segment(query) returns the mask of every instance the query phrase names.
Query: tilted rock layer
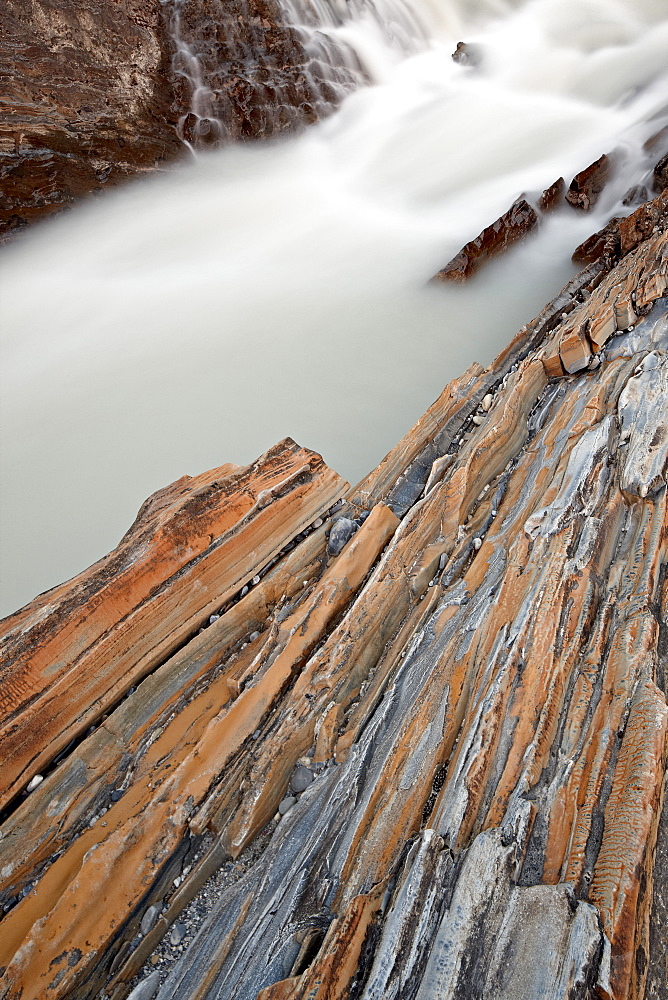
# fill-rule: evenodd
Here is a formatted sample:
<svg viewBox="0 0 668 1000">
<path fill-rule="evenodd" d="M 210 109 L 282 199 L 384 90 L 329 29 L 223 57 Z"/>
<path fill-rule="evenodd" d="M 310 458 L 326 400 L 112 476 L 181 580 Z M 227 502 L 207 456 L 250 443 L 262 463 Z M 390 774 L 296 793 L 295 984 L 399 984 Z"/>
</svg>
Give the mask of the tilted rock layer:
<svg viewBox="0 0 668 1000">
<path fill-rule="evenodd" d="M 363 1000 L 665 998 L 668 917 L 664 887 L 668 841 L 664 794 L 667 757 L 668 541 L 666 478 L 668 467 L 668 236 L 658 224 L 613 266 L 598 260 L 574 279 L 486 371 L 475 365 L 453 382 L 376 470 L 352 491 L 313 454 L 286 440 L 247 469 L 224 468 L 178 483 L 149 500 L 115 553 L 5 621 L 1 724 L 8 779 L 0 842 L 0 998 L 122 998 L 158 941 L 211 873 L 265 836 L 265 853 L 226 890 L 160 988 L 159 999 Z"/>
</svg>

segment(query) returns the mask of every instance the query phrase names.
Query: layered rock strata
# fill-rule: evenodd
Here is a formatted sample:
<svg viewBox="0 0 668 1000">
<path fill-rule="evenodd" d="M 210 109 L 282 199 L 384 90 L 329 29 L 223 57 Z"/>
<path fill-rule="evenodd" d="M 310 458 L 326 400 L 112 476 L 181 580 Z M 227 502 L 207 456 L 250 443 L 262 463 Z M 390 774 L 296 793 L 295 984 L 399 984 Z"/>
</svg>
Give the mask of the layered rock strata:
<svg viewBox="0 0 668 1000">
<path fill-rule="evenodd" d="M 574 279 L 486 370 L 475 365 L 453 382 L 375 471 L 352 491 L 313 454 L 287 441 L 246 469 L 225 468 L 179 483 L 150 500 L 117 551 L 74 581 L 48 593 L 4 623 L 3 748 L 15 776 L 0 830 L 0 883 L 5 914 L 0 925 L 0 997 L 124 997 L 155 945 L 211 873 L 264 838 L 268 845 L 255 865 L 242 866 L 162 985 L 159 1000 L 343 998 L 418 1000 L 433 998 L 652 998 L 665 996 L 667 924 L 662 878 L 668 849 L 666 808 L 668 619 L 668 296 L 668 232 L 659 224 L 615 265 L 598 260 Z M 158 990 L 159 970 L 144 991 Z"/>
</svg>

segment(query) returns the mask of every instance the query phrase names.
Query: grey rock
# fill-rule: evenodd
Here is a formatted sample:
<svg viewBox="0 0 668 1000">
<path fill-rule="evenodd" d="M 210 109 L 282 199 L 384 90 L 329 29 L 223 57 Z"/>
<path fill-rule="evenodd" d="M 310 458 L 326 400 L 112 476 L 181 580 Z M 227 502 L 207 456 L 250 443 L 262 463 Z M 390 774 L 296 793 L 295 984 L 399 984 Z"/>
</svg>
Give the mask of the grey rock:
<svg viewBox="0 0 668 1000">
<path fill-rule="evenodd" d="M 127 1000 L 151 1000 L 157 993 L 160 981 L 160 973 L 156 970 L 140 983 L 136 986 L 129 996 Z"/>
<path fill-rule="evenodd" d="M 355 532 L 359 526 L 351 518 L 342 517 L 334 520 L 330 533 L 328 543 L 328 554 L 335 556 L 339 554 Z"/>
<path fill-rule="evenodd" d="M 145 912 L 142 918 L 140 928 L 142 935 L 145 936 L 149 933 L 154 926 L 161 912 L 161 906 L 157 904 L 152 904 Z"/>
<path fill-rule="evenodd" d="M 296 794 L 300 794 L 310 785 L 314 779 L 313 773 L 306 767 L 302 765 L 298 765 L 292 775 L 290 782 L 290 790 Z"/>
<path fill-rule="evenodd" d="M 178 922 L 173 925 L 170 934 L 170 944 L 173 946 L 177 946 L 181 944 L 186 934 L 186 927 L 182 922 Z"/>
<path fill-rule="evenodd" d="M 279 815 L 284 816 L 296 803 L 296 798 L 293 796 L 286 796 L 280 803 L 278 809 Z"/>
</svg>

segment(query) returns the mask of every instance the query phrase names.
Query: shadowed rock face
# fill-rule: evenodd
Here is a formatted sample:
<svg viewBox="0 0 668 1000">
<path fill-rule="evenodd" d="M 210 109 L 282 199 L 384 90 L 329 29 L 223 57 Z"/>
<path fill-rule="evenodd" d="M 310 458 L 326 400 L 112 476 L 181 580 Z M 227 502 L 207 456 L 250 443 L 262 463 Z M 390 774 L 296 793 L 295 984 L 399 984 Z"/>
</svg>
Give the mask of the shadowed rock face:
<svg viewBox="0 0 668 1000">
<path fill-rule="evenodd" d="M 0 115 L 0 238 L 43 216 L 57 212 L 87 194 L 101 190 L 139 172 L 156 169 L 185 152 L 182 139 L 196 147 L 231 139 L 269 137 L 322 118 L 364 77 L 350 52 L 339 48 L 309 24 L 308 6 L 301 18 L 309 30 L 286 27 L 282 10 L 276 0 L 190 0 L 163 4 L 157 0 L 66 0 L 62 2 L 6 0 L 2 13 L 2 61 L 0 73 L 7 102 Z M 193 72 L 192 57 L 199 57 L 199 67 Z M 193 91 L 198 86 L 198 98 L 193 108 Z"/>
<path fill-rule="evenodd" d="M 319 120 L 336 107 L 344 96 L 364 78 L 351 50 L 345 50 L 317 29 L 317 22 L 308 4 L 294 6 L 300 29 L 285 24 L 285 14 L 275 0 L 189 0 L 171 10 L 178 19 L 178 33 L 183 43 L 198 55 L 205 92 L 202 97 L 201 118 L 190 112 L 181 125 L 184 138 L 195 145 L 206 145 L 230 139 L 270 137 Z M 193 84 L 180 73 L 188 72 L 187 59 L 176 56 L 178 102 L 186 109 L 191 103 Z"/>
<path fill-rule="evenodd" d="M 0 752 L 10 768 L 0 832 L 0 985 L 7 997 L 38 996 L 123 1000 L 146 959 L 204 881 L 226 861 L 266 844 L 258 860 L 240 865 L 170 974 L 148 979 L 162 1000 L 463 1000 L 478 996 L 498 1000 L 655 1000 L 665 986 L 666 893 L 653 885 L 666 871 L 665 783 L 668 727 L 666 695 L 668 399 L 668 230 L 661 210 L 653 227 L 616 263 L 597 260 L 574 279 L 486 370 L 475 364 L 450 386 L 375 470 L 352 491 L 314 454 L 286 440 L 246 469 L 226 467 L 177 483 L 151 498 L 114 553 L 3 622 L 0 685 Z"/>
<path fill-rule="evenodd" d="M 2 77 L 7 103 L 0 119 L 0 233 L 61 209 L 86 193 L 100 189 L 138 171 L 152 169 L 179 154 L 181 147 L 174 129 L 176 119 L 169 73 L 170 55 L 160 3 L 135 0 L 66 0 L 56 3 L 38 0 L 28 6 L 19 0 L 7 0 L 3 6 Z"/>
</svg>

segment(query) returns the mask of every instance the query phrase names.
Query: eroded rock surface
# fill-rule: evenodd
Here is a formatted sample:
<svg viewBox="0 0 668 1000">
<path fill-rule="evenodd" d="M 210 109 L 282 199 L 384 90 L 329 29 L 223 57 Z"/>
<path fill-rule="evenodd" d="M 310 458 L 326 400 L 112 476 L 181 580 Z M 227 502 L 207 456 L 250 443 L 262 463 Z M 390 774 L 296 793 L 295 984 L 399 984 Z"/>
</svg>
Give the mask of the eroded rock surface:
<svg viewBox="0 0 668 1000">
<path fill-rule="evenodd" d="M 56 4 L 38 0 L 28 5 L 17 0 L 8 0 L 3 6 L 2 76 L 5 105 L 0 116 L 0 234 L 61 209 L 91 191 L 98 190 L 139 171 L 152 169 L 179 154 L 182 146 L 175 132 L 177 116 L 173 105 L 169 68 L 171 53 L 159 2 L 71 0 Z"/>
<path fill-rule="evenodd" d="M 15 790 L 0 825 L 0 997 L 126 998 L 137 973 L 209 875 L 266 842 L 254 864 L 241 863 L 172 970 L 143 978 L 162 1000 L 245 1000 L 489 998 L 496 1000 L 653 1000 L 665 993 L 665 897 L 666 841 L 668 534 L 668 235 L 662 217 L 617 263 L 597 260 L 576 277 L 486 370 L 476 364 L 451 384 L 374 472 L 351 491 L 312 453 L 286 441 L 247 469 L 228 468 L 178 483 L 151 499 L 115 554 L 4 622 L 11 659 L 3 669 L 8 761 L 16 760 Z"/>
<path fill-rule="evenodd" d="M 538 223 L 538 215 L 532 206 L 524 199 L 518 199 L 505 214 L 490 226 L 483 230 L 479 236 L 465 245 L 459 253 L 440 271 L 434 277 L 434 281 L 465 281 L 488 259 L 499 254 L 531 232 Z"/>
<path fill-rule="evenodd" d="M 7 0 L 2 9 L 2 55 L 3 105 L 0 116 L 0 239 L 41 217 L 57 212 L 84 196 L 102 190 L 134 174 L 158 168 L 186 153 L 184 142 L 195 148 L 233 139 L 267 137 L 315 121 L 331 111 L 364 76 L 350 49 L 318 30 L 316 9 L 307 2 L 293 8 L 301 27 L 286 25 L 286 10 L 273 0 L 148 0 L 66 0 L 58 4 L 37 0 L 28 5 L 17 0 Z"/>
</svg>

